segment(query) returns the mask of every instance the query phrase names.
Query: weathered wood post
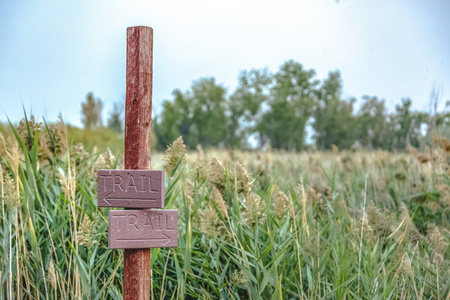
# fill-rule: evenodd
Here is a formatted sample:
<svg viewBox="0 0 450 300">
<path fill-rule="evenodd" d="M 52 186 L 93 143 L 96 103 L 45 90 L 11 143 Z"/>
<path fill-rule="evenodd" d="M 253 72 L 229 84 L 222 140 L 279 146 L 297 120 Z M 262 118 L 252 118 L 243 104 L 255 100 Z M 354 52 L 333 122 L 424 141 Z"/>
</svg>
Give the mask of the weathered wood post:
<svg viewBox="0 0 450 300">
<path fill-rule="evenodd" d="M 98 207 L 122 207 L 126 210 L 110 210 L 108 216 L 109 224 L 108 247 L 115 249 L 124 249 L 124 277 L 123 281 L 124 299 L 150 299 L 150 248 L 161 247 L 176 247 L 178 243 L 178 217 L 177 210 L 149 210 L 149 208 L 164 208 L 164 170 L 150 170 L 151 164 L 151 122 L 152 100 L 152 62 L 153 28 L 139 26 L 127 28 L 126 106 L 125 111 L 125 170 L 98 170 Z"/>
<path fill-rule="evenodd" d="M 151 163 L 152 92 L 153 60 L 153 28 L 140 26 L 127 28 L 127 50 L 126 73 L 126 94 L 125 117 L 125 169 L 151 169 Z M 124 249 L 124 276 L 123 281 L 124 299 L 149 299 L 150 295 L 150 249 Z"/>
</svg>

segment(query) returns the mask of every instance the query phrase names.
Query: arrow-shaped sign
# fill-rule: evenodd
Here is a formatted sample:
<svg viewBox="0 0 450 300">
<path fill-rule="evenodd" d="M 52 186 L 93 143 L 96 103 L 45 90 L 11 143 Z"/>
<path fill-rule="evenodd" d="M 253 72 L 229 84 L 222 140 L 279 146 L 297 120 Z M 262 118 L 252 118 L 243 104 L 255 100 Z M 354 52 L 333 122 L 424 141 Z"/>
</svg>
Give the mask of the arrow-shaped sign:
<svg viewBox="0 0 450 300">
<path fill-rule="evenodd" d="M 98 207 L 113 207 L 136 208 L 164 208 L 164 171 L 160 170 L 98 170 Z"/>
<path fill-rule="evenodd" d="M 109 248 L 136 249 L 141 248 L 177 247 L 178 243 L 178 214 L 177 210 L 109 210 Z"/>
</svg>

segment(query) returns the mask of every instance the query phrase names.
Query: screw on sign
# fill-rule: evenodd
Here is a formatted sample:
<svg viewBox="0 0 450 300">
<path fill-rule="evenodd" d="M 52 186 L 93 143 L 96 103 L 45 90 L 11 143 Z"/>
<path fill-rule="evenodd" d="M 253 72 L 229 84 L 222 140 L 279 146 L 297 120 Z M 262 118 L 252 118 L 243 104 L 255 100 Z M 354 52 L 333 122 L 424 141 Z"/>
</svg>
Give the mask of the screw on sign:
<svg viewBox="0 0 450 300">
<path fill-rule="evenodd" d="M 178 210 L 148 210 L 152 208 L 164 208 L 164 170 L 150 170 L 151 164 L 151 129 L 152 91 L 152 63 L 153 29 L 149 27 L 139 26 L 127 28 L 127 56 L 125 126 L 125 170 L 98 170 L 98 207 L 122 207 L 126 210 L 110 210 L 108 217 L 109 225 L 108 246 L 112 249 L 124 249 L 124 272 L 123 285 L 124 299 L 150 299 L 150 248 L 169 247 L 178 247 Z"/>
</svg>

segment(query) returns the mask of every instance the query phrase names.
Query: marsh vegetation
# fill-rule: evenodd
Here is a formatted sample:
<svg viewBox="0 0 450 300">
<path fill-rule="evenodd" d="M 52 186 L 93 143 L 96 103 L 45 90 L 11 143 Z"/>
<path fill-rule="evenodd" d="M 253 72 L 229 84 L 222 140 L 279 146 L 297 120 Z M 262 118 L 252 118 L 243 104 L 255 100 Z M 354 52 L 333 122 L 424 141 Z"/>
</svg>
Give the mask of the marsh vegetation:
<svg viewBox="0 0 450 300">
<path fill-rule="evenodd" d="M 151 259 L 152 274 L 151 299 L 318 299 L 447 299 L 450 292 L 450 223 L 450 141 L 435 135 L 433 145 L 420 151 L 409 145 L 408 152 L 394 153 L 383 151 L 341 151 L 336 147 L 329 151 L 292 152 L 271 150 L 263 151 L 242 151 L 202 149 L 188 151 L 180 137 L 163 153 L 153 153 L 152 168 L 166 170 L 166 208 L 176 208 L 179 212 L 179 247 L 153 249 Z M 12 127 L 10 136 L 0 136 L 1 173 L 0 262 L 0 298 L 5 299 L 86 299 L 121 298 L 123 251 L 107 249 L 107 210 L 96 206 L 97 169 L 122 168 L 122 157 L 110 151 L 86 150 L 83 144 L 69 145 L 66 127 L 62 121 L 53 125 L 35 122 L 32 118 Z"/>
</svg>

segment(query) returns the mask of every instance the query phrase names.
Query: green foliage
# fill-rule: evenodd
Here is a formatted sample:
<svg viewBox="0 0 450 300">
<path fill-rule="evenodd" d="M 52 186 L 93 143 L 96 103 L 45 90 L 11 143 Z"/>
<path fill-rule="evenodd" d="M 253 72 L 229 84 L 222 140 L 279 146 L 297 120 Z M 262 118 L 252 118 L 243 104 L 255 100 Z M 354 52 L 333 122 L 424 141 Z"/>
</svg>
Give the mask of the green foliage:
<svg viewBox="0 0 450 300">
<path fill-rule="evenodd" d="M 275 83 L 271 91 L 272 97 L 268 103 L 269 107 L 258 127 L 260 131 L 274 149 L 302 150 L 305 142 L 305 129 L 314 107 L 315 101 L 314 90 L 319 82 L 313 78 L 316 72 L 312 70 L 305 70 L 302 65 L 291 60 L 283 64 L 274 76 Z"/>
<path fill-rule="evenodd" d="M 110 159 L 106 164 L 103 155 L 85 153 L 81 156 L 71 156 L 69 151 L 61 155 L 53 155 L 43 161 L 38 140 L 43 131 L 35 130 L 31 132 L 34 136 L 32 148 L 28 149 L 22 138 L 23 133 L 13 128 L 14 139 L 6 150 L 6 155 L 1 157 L 1 197 L 2 213 L 0 219 L 0 227 L 1 245 L 0 249 L 1 279 L 0 297 L 8 299 L 34 298 L 57 299 L 104 298 L 112 292 L 120 277 L 117 271 L 120 265 L 121 254 L 107 249 L 104 244 L 107 240 L 105 235 L 107 212 L 98 209 L 93 201 L 95 192 L 92 186 L 92 179 L 97 167 L 116 167 Z M 58 139 L 49 129 L 46 133 L 53 141 Z"/>
<path fill-rule="evenodd" d="M 194 82 L 190 90 L 183 93 L 178 90 L 173 91 L 174 98 L 173 102 L 165 101 L 163 104 L 164 109 L 160 117 L 156 117 L 153 122 L 154 129 L 161 146 L 168 145 L 174 140 L 181 135 L 190 148 L 194 148 L 198 144 L 205 146 L 217 146 L 224 140 L 227 133 L 227 129 L 226 124 L 227 120 L 225 112 L 226 110 L 225 88 L 215 82 L 215 78 L 204 78 Z"/>
<path fill-rule="evenodd" d="M 393 122 L 396 126 L 395 130 L 394 139 L 393 143 L 395 148 L 399 149 L 403 149 L 409 144 L 410 144 L 416 147 L 419 146 L 419 141 L 421 134 L 420 132 L 422 123 L 427 123 L 427 115 L 424 113 L 415 113 L 411 111 L 412 100 L 408 99 L 402 99 L 401 105 L 396 105 L 396 113 L 393 117 Z"/>
<path fill-rule="evenodd" d="M 120 134 L 124 133 L 124 127 L 123 129 L 124 123 L 124 115 L 123 117 L 124 111 L 124 106 L 121 102 L 117 102 L 115 103 L 114 104 L 113 109 L 111 113 L 107 122 L 107 127 L 111 129 Z"/>
<path fill-rule="evenodd" d="M 273 80 L 272 75 L 268 69 L 258 70 L 254 69 L 250 71 L 242 71 L 239 77 L 239 84 L 236 90 L 230 97 L 228 108 L 229 113 L 228 124 L 228 135 L 225 144 L 233 148 L 237 147 L 248 148 L 248 140 L 251 135 L 256 134 L 259 149 L 263 147 L 262 134 L 259 125 L 262 121 L 261 120 L 264 113 L 262 107 L 269 100 L 270 90 Z"/>
<path fill-rule="evenodd" d="M 109 128 L 105 127 L 99 127 L 95 129 L 82 129 L 75 126 L 68 125 L 68 136 L 69 144 L 74 145 L 80 143 L 84 145 L 88 150 L 92 150 L 95 148 L 101 151 L 105 151 L 107 146 L 113 153 L 123 153 L 124 149 L 124 136 Z"/>
<path fill-rule="evenodd" d="M 216 84 L 214 78 L 201 79 L 194 82 L 190 90 L 183 93 L 177 89 L 173 93 L 173 100 L 164 102 L 162 114 L 154 118 L 154 129 L 160 143 L 159 150 L 181 135 L 191 149 L 195 149 L 196 145 L 206 146 L 247 149 L 263 149 L 268 146 L 275 149 L 294 150 L 298 151 L 308 149 L 312 142 L 317 149 L 331 149 L 333 144 L 340 149 L 359 147 L 370 149 L 404 150 L 407 144 L 422 148 L 431 145 L 433 132 L 442 133 L 448 131 L 450 121 L 448 110 L 441 112 L 436 111 L 428 113 L 413 111 L 411 100 L 405 98 L 392 114 L 387 111 L 383 101 L 374 96 L 362 96 L 362 105 L 358 112 L 354 110 L 356 98 L 344 99 L 342 95 L 343 86 L 340 71 L 330 72 L 323 81 L 316 79 L 315 71 L 306 69 L 300 63 L 290 60 L 281 65 L 275 74 L 266 69 L 242 71 L 238 78 L 238 85 L 235 91 L 227 98 L 225 88 Z M 307 140 L 306 135 L 311 135 L 314 140 Z"/>
<path fill-rule="evenodd" d="M 81 109 L 82 117 L 82 122 L 85 129 L 94 129 L 102 126 L 102 118 L 101 114 L 103 107 L 103 105 L 100 99 L 95 99 L 93 93 L 88 93 L 86 97 L 86 102 L 82 103 L 82 111 Z"/>
<path fill-rule="evenodd" d="M 351 147 L 355 141 L 356 130 L 356 119 L 352 116 L 353 110 L 354 98 L 349 101 L 341 100 L 342 92 L 342 83 L 340 71 L 330 72 L 327 79 L 326 78 L 317 92 L 317 102 L 314 113 L 314 122 L 313 126 L 315 134 L 316 144 L 319 149 L 331 149 L 331 145 L 335 145 L 341 149 L 347 149 Z"/>
<path fill-rule="evenodd" d="M 393 135 L 395 131 L 388 119 L 388 114 L 384 102 L 376 97 L 364 96 L 363 99 L 363 104 L 356 117 L 357 135 L 357 139 L 362 147 L 373 149 L 391 149 L 393 139 Z"/>
</svg>

